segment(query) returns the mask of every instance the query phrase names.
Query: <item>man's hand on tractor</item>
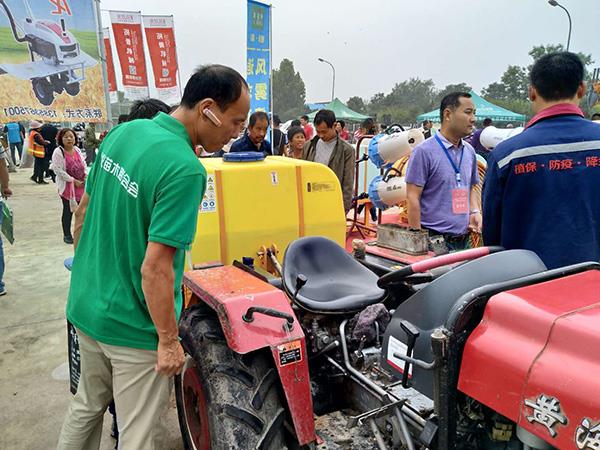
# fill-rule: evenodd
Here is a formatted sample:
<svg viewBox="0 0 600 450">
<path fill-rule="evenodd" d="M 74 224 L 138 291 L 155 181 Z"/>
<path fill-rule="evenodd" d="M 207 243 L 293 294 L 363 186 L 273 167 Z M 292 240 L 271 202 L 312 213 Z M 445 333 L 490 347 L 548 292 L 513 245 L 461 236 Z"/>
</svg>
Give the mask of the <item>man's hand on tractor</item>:
<svg viewBox="0 0 600 450">
<path fill-rule="evenodd" d="M 180 374 L 185 361 L 185 357 L 183 349 L 177 338 L 166 341 L 159 340 L 157 352 L 157 363 L 155 369 L 157 373 L 170 377 L 176 374 Z"/>
</svg>

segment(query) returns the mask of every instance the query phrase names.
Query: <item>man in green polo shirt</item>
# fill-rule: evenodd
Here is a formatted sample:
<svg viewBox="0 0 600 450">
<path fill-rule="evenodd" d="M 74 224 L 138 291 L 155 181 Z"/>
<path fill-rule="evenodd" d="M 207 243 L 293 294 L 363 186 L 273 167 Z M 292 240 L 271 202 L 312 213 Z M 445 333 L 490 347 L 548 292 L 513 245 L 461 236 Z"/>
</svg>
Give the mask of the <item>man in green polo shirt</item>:
<svg viewBox="0 0 600 450">
<path fill-rule="evenodd" d="M 182 302 L 180 288 L 186 251 L 193 241 L 199 205 L 205 189 L 206 172 L 193 151 L 197 144 L 209 152 L 219 150 L 232 138 L 238 136 L 248 114 L 249 100 L 247 84 L 238 72 L 223 66 L 204 66 L 193 74 L 185 88 L 181 104 L 171 115 L 161 113 L 151 120 L 135 120 L 116 127 L 104 139 L 86 185 L 86 191 L 76 215 L 75 234 L 76 249 L 66 316 L 78 330 L 81 358 L 81 377 L 77 393 L 71 404 L 59 438 L 58 449 L 95 449 L 99 447 L 103 413 L 114 396 L 118 421 L 120 449 L 156 449 L 156 432 L 160 416 L 169 402 L 169 378 L 180 371 L 184 362 L 184 352 L 179 342 L 177 324 Z"/>
</svg>

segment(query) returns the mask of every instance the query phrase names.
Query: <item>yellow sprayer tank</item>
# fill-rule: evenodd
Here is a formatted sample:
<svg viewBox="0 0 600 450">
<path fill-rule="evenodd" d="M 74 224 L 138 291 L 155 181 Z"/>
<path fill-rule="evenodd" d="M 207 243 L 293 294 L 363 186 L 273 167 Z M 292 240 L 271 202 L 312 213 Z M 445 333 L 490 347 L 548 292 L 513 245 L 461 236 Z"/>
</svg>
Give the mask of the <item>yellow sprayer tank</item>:
<svg viewBox="0 0 600 450">
<path fill-rule="evenodd" d="M 264 161 L 250 162 L 225 162 L 220 158 L 206 158 L 200 159 L 207 172 L 207 188 L 199 211 L 196 235 L 191 252 L 192 265 L 219 261 L 226 265 L 245 256 L 256 258 L 261 246 L 270 247 L 273 243 L 282 253 L 289 243 L 302 236 L 326 236 L 344 247 L 346 224 L 340 184 L 335 174 L 325 165 L 285 157 L 269 156 Z"/>
</svg>

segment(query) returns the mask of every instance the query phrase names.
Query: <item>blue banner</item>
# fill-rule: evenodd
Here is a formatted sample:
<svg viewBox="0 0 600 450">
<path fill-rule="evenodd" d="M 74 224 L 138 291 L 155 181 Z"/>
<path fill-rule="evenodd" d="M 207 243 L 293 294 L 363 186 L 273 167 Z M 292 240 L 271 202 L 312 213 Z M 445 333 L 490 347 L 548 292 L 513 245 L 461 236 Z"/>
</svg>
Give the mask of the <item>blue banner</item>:
<svg viewBox="0 0 600 450">
<path fill-rule="evenodd" d="M 251 99 L 250 108 L 250 112 L 259 111 L 271 112 L 270 106 L 271 94 L 270 88 L 271 60 L 270 23 L 271 6 L 256 2 L 252 0 L 248 0 L 247 19 L 247 72 L 246 79 L 249 86 Z"/>
</svg>

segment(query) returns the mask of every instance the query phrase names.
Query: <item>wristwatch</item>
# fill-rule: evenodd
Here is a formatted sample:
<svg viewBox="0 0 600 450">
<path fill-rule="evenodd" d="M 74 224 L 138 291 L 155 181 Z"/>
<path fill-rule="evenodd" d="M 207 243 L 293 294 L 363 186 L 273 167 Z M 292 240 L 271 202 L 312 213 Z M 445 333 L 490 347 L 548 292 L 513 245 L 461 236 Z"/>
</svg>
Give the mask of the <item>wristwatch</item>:
<svg viewBox="0 0 600 450">
<path fill-rule="evenodd" d="M 481 211 L 479 209 L 475 209 L 475 210 L 470 211 L 470 215 L 477 214 L 479 214 Z"/>
</svg>

